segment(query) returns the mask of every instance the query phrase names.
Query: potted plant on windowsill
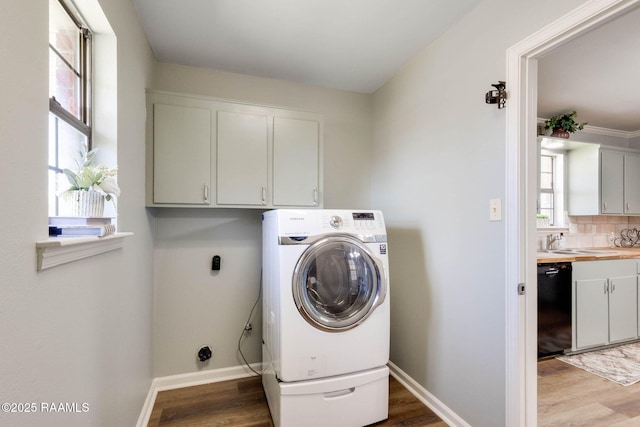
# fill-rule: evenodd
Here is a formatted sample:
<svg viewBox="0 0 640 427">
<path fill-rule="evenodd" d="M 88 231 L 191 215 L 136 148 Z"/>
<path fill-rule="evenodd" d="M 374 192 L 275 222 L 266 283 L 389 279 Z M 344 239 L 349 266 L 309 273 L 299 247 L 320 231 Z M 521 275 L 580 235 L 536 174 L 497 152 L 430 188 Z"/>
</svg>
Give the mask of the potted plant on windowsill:
<svg viewBox="0 0 640 427">
<path fill-rule="evenodd" d="M 537 214 L 536 217 L 536 224 L 537 228 L 546 228 L 550 227 L 550 220 L 548 215 L 544 214 Z"/>
<path fill-rule="evenodd" d="M 98 217 L 103 216 L 104 208 L 104 200 L 113 200 L 120 195 L 120 189 L 116 181 L 117 167 L 109 168 L 104 165 L 95 165 L 96 149 L 89 150 L 84 143 L 79 150 L 76 162 L 77 170 L 62 169 L 71 186 L 61 194 L 64 199 L 70 203 L 70 212 L 71 216 Z"/>
<path fill-rule="evenodd" d="M 583 129 L 587 123 L 577 123 L 576 118 L 577 114 L 575 110 L 574 112 L 554 116 L 545 121 L 545 129 L 552 129 L 551 137 L 555 137 L 567 139 L 569 138 L 570 134 Z"/>
</svg>

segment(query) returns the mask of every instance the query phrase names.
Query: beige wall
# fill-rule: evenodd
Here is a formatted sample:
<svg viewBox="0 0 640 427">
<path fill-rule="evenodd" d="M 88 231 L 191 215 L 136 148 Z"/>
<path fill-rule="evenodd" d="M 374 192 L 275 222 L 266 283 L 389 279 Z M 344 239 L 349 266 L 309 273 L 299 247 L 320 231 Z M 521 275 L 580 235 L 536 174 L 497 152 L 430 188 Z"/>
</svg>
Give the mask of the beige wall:
<svg viewBox="0 0 640 427">
<path fill-rule="evenodd" d="M 156 209 L 152 210 L 155 218 L 154 359 L 154 375 L 159 376 L 234 366 L 242 364 L 236 350 L 239 336 L 259 292 L 261 260 L 261 210 L 248 209 Z M 157 63 L 153 89 L 182 93 L 186 93 L 322 113 L 324 117 L 325 208 L 368 208 L 370 204 L 371 145 L 372 133 L 370 95 L 327 89 L 283 81 L 164 63 Z M 243 343 L 244 354 L 250 362 L 260 362 L 261 311 L 258 305 L 251 322 L 254 328 Z M 203 364 L 196 360 L 196 352 L 202 344 L 212 345 L 215 357 Z M 210 271 L 211 259 L 214 255 L 222 256 L 222 269 L 215 273 Z"/>
<path fill-rule="evenodd" d="M 484 93 L 491 89 L 491 84 L 506 78 L 506 49 L 543 27 L 583 1 L 486 0 L 482 2 L 435 42 L 427 47 L 374 95 L 374 147 L 372 185 L 372 207 L 384 211 L 388 227 L 391 283 L 391 360 L 473 427 L 496 427 L 505 425 L 506 343 L 505 222 L 489 222 L 489 199 L 505 197 L 506 142 L 505 111 L 484 103 Z"/>
<path fill-rule="evenodd" d="M 119 184 L 124 192 L 118 203 L 121 227 L 136 234 L 126 240 L 123 249 L 36 273 L 35 242 L 47 238 L 48 65 L 48 1 L 6 2 L 0 15 L 0 61 L 0 77 L 4 102 L 0 103 L 0 182 L 2 198 L 0 221 L 4 225 L 0 247 L 0 340 L 3 346 L 0 361 L 0 393 L 3 402 L 87 402 L 90 412 L 77 414 L 0 414 L 0 425 L 23 426 L 43 425 L 58 426 L 123 426 L 135 424 L 151 382 L 151 344 L 152 250 L 151 226 L 144 207 L 144 90 L 152 69 L 153 60 L 131 2 L 127 0 L 100 1 L 117 39 L 117 84 L 113 89 L 118 104 L 111 106 L 110 117 L 118 126 L 112 131 L 118 141 Z M 86 0 L 82 4 L 89 5 L 97 2 Z"/>
</svg>

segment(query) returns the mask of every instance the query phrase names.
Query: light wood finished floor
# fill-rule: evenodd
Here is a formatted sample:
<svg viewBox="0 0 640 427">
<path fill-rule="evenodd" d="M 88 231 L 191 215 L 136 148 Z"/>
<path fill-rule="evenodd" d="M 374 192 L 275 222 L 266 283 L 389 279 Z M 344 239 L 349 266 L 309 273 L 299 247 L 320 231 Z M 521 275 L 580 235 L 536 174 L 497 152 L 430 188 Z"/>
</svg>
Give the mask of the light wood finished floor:
<svg viewBox="0 0 640 427">
<path fill-rule="evenodd" d="M 245 427 L 268 427 L 273 426 L 259 376 L 247 378 L 179 389 L 164 391 L 158 393 L 148 425 L 150 427 L 181 426 L 222 426 Z M 424 405 L 394 378 L 390 376 L 389 417 L 386 421 L 374 424 L 375 427 L 387 426 L 444 427 L 448 425 Z"/>
<path fill-rule="evenodd" d="M 538 362 L 538 427 L 549 426 L 590 426 L 623 427 L 640 426 L 640 383 L 629 386 L 622 386 L 552 358 Z"/>
</svg>

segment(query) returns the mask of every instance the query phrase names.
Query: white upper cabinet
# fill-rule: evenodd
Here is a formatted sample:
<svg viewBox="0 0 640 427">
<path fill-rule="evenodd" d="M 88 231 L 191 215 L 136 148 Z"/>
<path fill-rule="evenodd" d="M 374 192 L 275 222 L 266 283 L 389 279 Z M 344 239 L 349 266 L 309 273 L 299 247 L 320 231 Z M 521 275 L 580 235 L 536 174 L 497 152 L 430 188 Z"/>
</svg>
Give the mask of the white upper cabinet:
<svg viewBox="0 0 640 427">
<path fill-rule="evenodd" d="M 568 152 L 568 197 L 569 207 L 568 211 L 570 215 L 640 215 L 640 154 L 636 151 L 605 148 L 596 144 L 580 144 L 578 148 L 573 149 Z"/>
<path fill-rule="evenodd" d="M 318 206 L 319 194 L 319 123 L 315 121 L 278 117 L 274 119 L 273 182 L 273 204 L 277 206 L 307 206 L 311 207 Z"/>
<path fill-rule="evenodd" d="M 624 161 L 624 153 L 617 151 L 613 151 L 601 150 L 600 156 L 601 156 L 600 178 L 601 190 L 601 214 L 622 214 L 624 201 L 624 171 L 623 167 Z"/>
<path fill-rule="evenodd" d="M 209 194 L 211 171 L 210 155 L 211 151 L 211 118 L 209 109 L 182 105 L 167 105 L 158 103 L 153 105 L 152 117 L 153 123 L 152 127 L 154 140 L 153 155 L 154 172 L 153 189 L 153 202 L 160 204 L 169 203 L 192 204 L 210 204 Z"/>
<path fill-rule="evenodd" d="M 166 207 L 233 207 L 237 208 L 322 207 L 323 195 L 322 116 L 314 113 L 223 101 L 210 98 L 159 92 L 147 92 L 147 195 L 146 200 L 147 206 Z"/>
<path fill-rule="evenodd" d="M 627 215 L 640 215 L 640 154 L 625 154 L 624 159 L 624 213 Z"/>
<path fill-rule="evenodd" d="M 221 205 L 244 205 L 263 206 L 267 204 L 268 170 L 268 117 L 264 115 L 217 111 L 217 203 Z"/>
</svg>

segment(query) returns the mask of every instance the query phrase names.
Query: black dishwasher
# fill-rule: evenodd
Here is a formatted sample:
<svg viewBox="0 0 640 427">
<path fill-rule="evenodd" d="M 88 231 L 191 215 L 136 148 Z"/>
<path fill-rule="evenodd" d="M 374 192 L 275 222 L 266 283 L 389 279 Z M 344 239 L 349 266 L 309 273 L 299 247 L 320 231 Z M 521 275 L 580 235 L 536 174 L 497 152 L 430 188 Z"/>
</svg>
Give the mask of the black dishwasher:
<svg viewBox="0 0 640 427">
<path fill-rule="evenodd" d="M 545 263 L 538 265 L 537 275 L 538 289 L 538 358 L 550 356 L 571 348 L 572 340 L 572 268 L 571 263 Z"/>
</svg>

